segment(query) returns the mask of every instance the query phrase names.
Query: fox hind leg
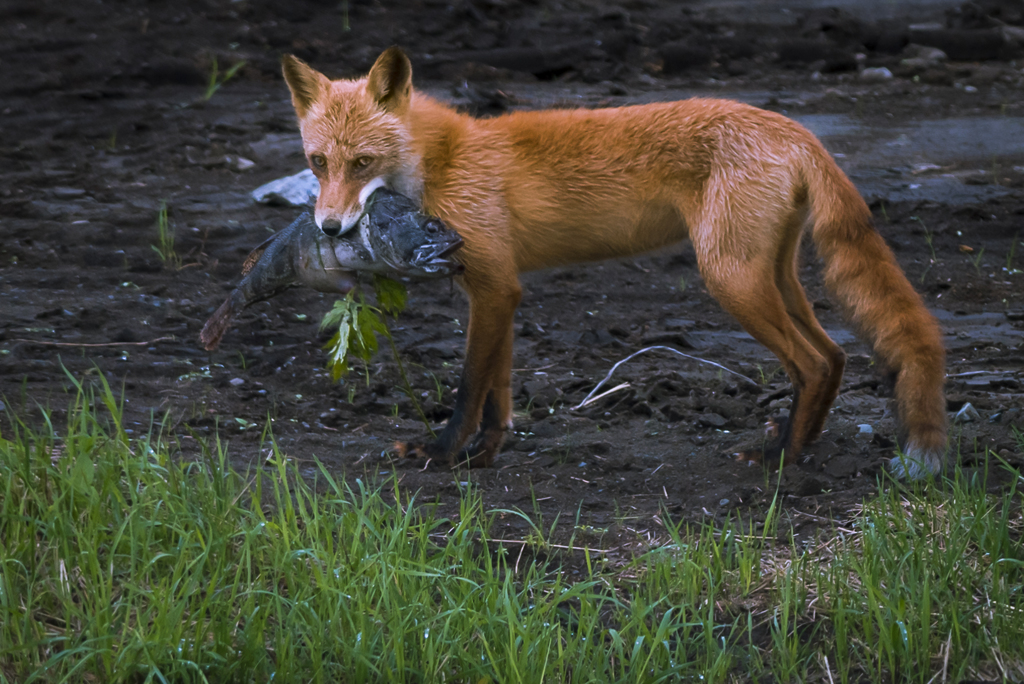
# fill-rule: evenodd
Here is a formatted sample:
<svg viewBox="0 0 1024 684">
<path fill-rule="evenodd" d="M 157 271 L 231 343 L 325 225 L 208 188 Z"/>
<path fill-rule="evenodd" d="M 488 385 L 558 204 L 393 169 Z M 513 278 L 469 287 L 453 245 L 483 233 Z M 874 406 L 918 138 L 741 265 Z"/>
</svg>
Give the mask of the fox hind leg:
<svg viewBox="0 0 1024 684">
<path fill-rule="evenodd" d="M 795 257 L 802 218 L 790 208 L 788 216 L 767 217 L 752 211 L 744 216 L 740 207 L 734 207 L 727 226 L 724 219 L 695 222 L 692 238 L 700 269 L 710 293 L 751 335 L 779 358 L 792 383 L 793 399 L 788 420 L 781 423 L 761 453 L 745 453 L 742 458 L 774 464 L 783 458 L 783 465 L 793 464 L 804 446 L 818 436 L 838 388 L 845 358 L 842 352 L 820 327 L 796 278 Z M 737 235 L 758 236 L 758 248 L 745 251 L 725 243 Z M 756 227 L 766 225 L 775 229 L 766 230 Z"/>
<path fill-rule="evenodd" d="M 815 315 L 797 275 L 797 248 L 800 241 L 792 241 L 790 249 L 783 249 L 777 264 L 775 281 L 781 295 L 787 313 L 799 332 L 828 363 L 828 377 L 822 392 L 820 403 L 823 408 L 807 426 L 807 442 L 813 442 L 820 434 L 828 415 L 828 411 L 838 394 L 842 380 L 846 362 L 846 355 L 842 348 L 831 339 L 821 326 Z"/>
</svg>

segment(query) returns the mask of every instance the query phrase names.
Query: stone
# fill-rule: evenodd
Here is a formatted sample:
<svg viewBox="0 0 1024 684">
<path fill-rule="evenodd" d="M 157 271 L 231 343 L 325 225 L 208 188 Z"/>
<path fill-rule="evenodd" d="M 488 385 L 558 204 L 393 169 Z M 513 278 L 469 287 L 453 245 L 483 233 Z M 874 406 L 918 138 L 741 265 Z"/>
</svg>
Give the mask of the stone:
<svg viewBox="0 0 1024 684">
<path fill-rule="evenodd" d="M 864 82 L 881 82 L 893 79 L 893 73 L 886 67 L 873 67 L 871 68 L 865 68 L 859 75 L 859 79 Z"/>
<path fill-rule="evenodd" d="M 309 168 L 299 173 L 271 181 L 253 190 L 250 196 L 257 202 L 267 204 L 300 207 L 307 207 L 314 203 L 319 193 L 319 182 Z"/>
<path fill-rule="evenodd" d="M 698 417 L 698 421 L 702 426 L 716 428 L 724 428 L 728 423 L 728 419 L 716 413 L 710 413 L 706 414 L 700 414 Z"/>
<path fill-rule="evenodd" d="M 954 423 L 962 424 L 979 421 L 981 417 L 976 408 L 969 402 L 966 402 L 956 414 L 954 418 Z"/>
</svg>

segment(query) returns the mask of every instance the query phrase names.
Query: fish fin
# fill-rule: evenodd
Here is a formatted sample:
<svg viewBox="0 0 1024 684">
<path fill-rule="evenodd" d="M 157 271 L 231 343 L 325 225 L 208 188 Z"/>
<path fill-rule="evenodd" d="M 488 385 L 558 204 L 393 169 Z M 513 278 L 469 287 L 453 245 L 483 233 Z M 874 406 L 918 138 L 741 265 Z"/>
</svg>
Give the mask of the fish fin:
<svg viewBox="0 0 1024 684">
<path fill-rule="evenodd" d="M 244 276 L 248 274 L 259 260 L 270 245 L 279 236 L 275 234 L 275 235 L 269 238 L 249 253 L 245 260 L 242 267 L 242 275 Z"/>
<path fill-rule="evenodd" d="M 229 328 L 235 313 L 231 298 L 228 298 L 210 317 L 205 324 L 200 334 L 200 339 L 204 346 L 204 350 L 213 351 L 218 347 L 223 337 Z"/>
</svg>

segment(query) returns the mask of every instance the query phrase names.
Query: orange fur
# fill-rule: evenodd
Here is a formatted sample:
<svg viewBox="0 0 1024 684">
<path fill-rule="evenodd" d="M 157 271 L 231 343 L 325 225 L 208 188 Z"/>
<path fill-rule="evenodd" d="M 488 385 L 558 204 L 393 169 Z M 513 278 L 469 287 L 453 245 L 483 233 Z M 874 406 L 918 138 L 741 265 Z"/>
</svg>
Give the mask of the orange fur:
<svg viewBox="0 0 1024 684">
<path fill-rule="evenodd" d="M 511 422 L 512 322 L 521 295 L 518 273 L 563 264 L 624 256 L 691 239 L 709 292 L 756 338 L 777 355 L 793 382 L 795 402 L 777 448 L 785 449 L 785 463 L 792 463 L 803 446 L 817 437 L 839 388 L 846 356 L 818 324 L 796 275 L 797 249 L 806 224 L 825 263 L 825 280 L 896 380 L 896 400 L 905 435 L 903 468 L 912 478 L 939 471 L 945 458 L 944 354 L 937 326 L 870 222 L 870 213 L 854 187 L 811 132 L 784 116 L 732 101 L 701 99 L 611 109 L 520 112 L 485 120 L 465 116 L 411 88 L 411 68 L 405 55 L 394 47 L 381 55 L 365 79 L 332 81 L 291 56 L 284 59 L 284 72 L 297 111 L 305 149 L 321 184 L 316 219 L 340 222 L 345 231 L 362 213 L 358 194 L 373 179 L 422 201 L 424 208 L 444 220 L 463 237 L 464 288 L 471 302 L 466 361 L 455 413 L 436 443 L 406 446 L 403 452 L 453 459 L 481 426 L 467 454 L 473 464 L 490 465 Z"/>
</svg>

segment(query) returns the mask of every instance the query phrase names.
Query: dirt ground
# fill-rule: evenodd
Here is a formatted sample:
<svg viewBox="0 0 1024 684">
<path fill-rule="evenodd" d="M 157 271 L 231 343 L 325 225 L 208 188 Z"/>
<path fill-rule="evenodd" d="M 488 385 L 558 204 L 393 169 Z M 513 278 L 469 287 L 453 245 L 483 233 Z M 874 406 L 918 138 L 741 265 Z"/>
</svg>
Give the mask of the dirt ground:
<svg viewBox="0 0 1024 684">
<path fill-rule="evenodd" d="M 6 409 L 0 429 L 8 433 L 11 413 L 38 424 L 39 407 L 49 407 L 58 433 L 69 403 L 67 373 L 86 380 L 101 373 L 124 395 L 126 426 L 138 436 L 154 429 L 175 437 L 185 457 L 196 457 L 199 440 L 220 433 L 237 468 L 259 467 L 269 453 L 260 431 L 269 417 L 279 448 L 311 476 L 317 459 L 338 476 L 399 486 L 453 515 L 461 488 L 478 487 L 486 507 L 562 516 L 555 535 L 623 549 L 656 533 L 663 516 L 693 521 L 762 511 L 779 486 L 787 515 L 800 534 L 828 524 L 873 491 L 895 444 L 887 390 L 864 343 L 856 340 L 823 289 L 813 251 L 805 250 L 805 285 L 823 324 L 851 355 L 844 383 L 822 439 L 780 477 L 731 461 L 729 454 L 759 439 L 764 423 L 790 403 L 790 387 L 775 358 L 746 335 L 706 293 L 688 245 L 653 255 L 525 275 L 515 351 L 516 430 L 493 469 L 454 473 L 392 458 L 390 445 L 424 432 L 387 351 L 339 385 L 328 377 L 317 324 L 333 298 L 298 289 L 247 310 L 216 353 L 204 353 L 196 337 L 204 321 L 228 293 L 249 250 L 296 217 L 298 209 L 253 204 L 248 193 L 262 183 L 304 169 L 296 126 L 277 62 L 283 52 L 293 52 L 334 77 L 365 72 L 381 49 L 397 43 L 411 54 L 418 86 L 479 116 L 539 107 L 597 107 L 706 95 L 738 98 L 810 122 L 871 201 L 877 225 L 943 327 L 949 351 L 948 410 L 963 413 L 951 430 L 951 458 L 1000 482 L 988 452 L 1021 466 L 1024 390 L 1024 147 L 1021 96 L 1024 83 L 1019 3 L 934 4 L 932 15 L 866 20 L 838 10 L 734 11 L 697 3 L 483 0 L 284 2 L 189 0 L 174 3 L 8 0 L 0 10 L 0 395 Z M 461 367 L 467 304 L 456 285 L 443 281 L 410 285 L 409 308 L 393 325 L 418 398 L 435 424 L 444 424 Z M 665 345 L 724 366 L 755 382 L 666 352 L 647 352 L 621 368 L 606 387 L 625 387 L 578 411 L 573 409 L 619 359 L 650 345 Z M 167 205 L 180 266 L 158 255 L 157 214 Z M 220 73 L 243 59 L 246 65 L 208 99 L 203 98 L 215 63 Z M 942 46 L 950 59 L 915 62 L 911 40 Z M 520 519 L 501 515 L 497 534 L 523 535 Z M 922 122 L 962 132 L 920 137 Z M 894 161 L 886 156 L 905 142 L 918 148 Z"/>
</svg>

